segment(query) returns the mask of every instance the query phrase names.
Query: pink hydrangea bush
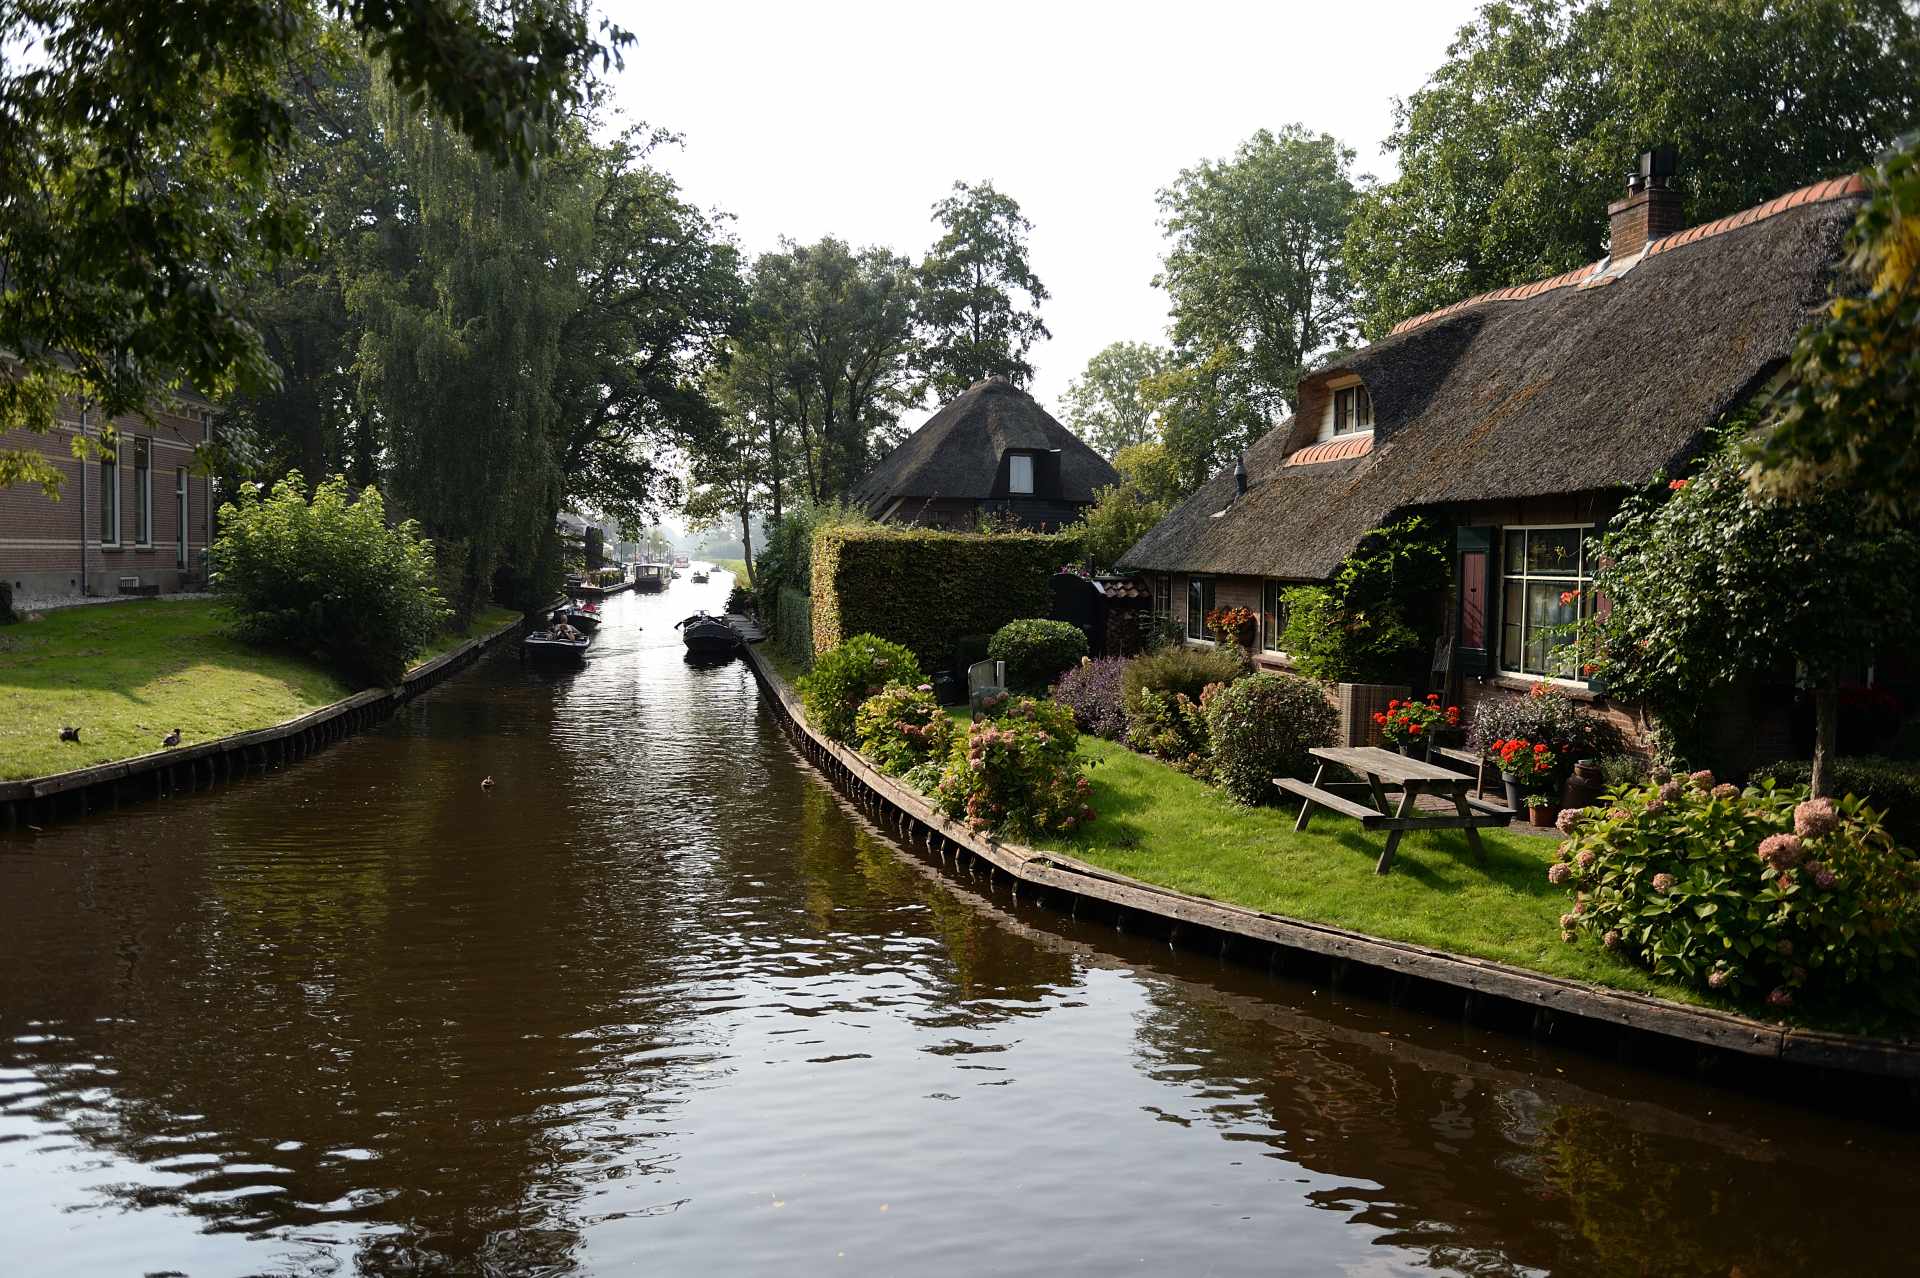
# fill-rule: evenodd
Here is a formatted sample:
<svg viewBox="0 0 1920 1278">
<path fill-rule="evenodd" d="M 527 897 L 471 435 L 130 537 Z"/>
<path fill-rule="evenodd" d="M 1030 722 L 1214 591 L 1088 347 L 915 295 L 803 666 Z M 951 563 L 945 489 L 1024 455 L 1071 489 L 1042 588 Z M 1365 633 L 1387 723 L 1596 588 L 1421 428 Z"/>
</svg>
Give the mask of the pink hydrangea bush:
<svg viewBox="0 0 1920 1278">
<path fill-rule="evenodd" d="M 886 688 L 861 704 L 854 718 L 854 741 L 859 752 L 890 775 L 901 776 L 930 760 L 944 760 L 950 753 L 955 734 L 953 721 L 939 704 L 929 685 L 908 686 L 900 683 Z"/>
<path fill-rule="evenodd" d="M 1095 817 L 1088 802 L 1090 787 L 1077 756 L 1078 733 L 1071 710 L 1054 702 L 1016 696 L 998 717 L 974 721 L 955 745 L 932 793 L 935 803 L 949 815 L 965 820 L 971 829 L 1024 836 L 1071 832 Z"/>
<path fill-rule="evenodd" d="M 847 741 L 854 730 L 855 713 L 864 702 L 894 684 L 917 686 L 925 679 L 913 651 L 870 634 L 858 634 L 819 654 L 811 671 L 796 681 L 808 723 L 834 741 Z"/>
<path fill-rule="evenodd" d="M 1920 1012 L 1920 860 L 1888 836 L 1881 815 L 1854 798 L 1809 800 L 1804 789 L 1763 784 L 1741 790 L 1697 772 L 1682 786 L 1675 781 L 1612 792 L 1605 807 L 1586 808 L 1562 829 L 1569 835 L 1547 877 L 1575 896 L 1574 913 L 1561 919 L 1563 932 L 1598 939 L 1605 948 L 1656 973 L 1764 1007 L 1864 1006 L 1909 1013 Z"/>
</svg>

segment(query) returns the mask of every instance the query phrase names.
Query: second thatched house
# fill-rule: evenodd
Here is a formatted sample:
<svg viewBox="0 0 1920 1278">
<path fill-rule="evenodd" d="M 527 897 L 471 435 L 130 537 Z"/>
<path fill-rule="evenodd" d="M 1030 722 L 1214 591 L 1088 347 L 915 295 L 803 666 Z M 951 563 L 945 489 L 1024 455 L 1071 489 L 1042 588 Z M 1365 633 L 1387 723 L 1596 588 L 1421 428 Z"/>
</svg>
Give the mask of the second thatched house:
<svg viewBox="0 0 1920 1278">
<path fill-rule="evenodd" d="M 883 522 L 972 531 L 984 516 L 997 516 L 1037 531 L 1057 530 L 1078 520 L 1100 488 L 1119 484 L 1120 478 L 1107 461 L 1056 420 L 1028 394 L 999 376 L 978 382 L 946 405 L 888 455 L 852 495 L 871 516 Z"/>
<path fill-rule="evenodd" d="M 1328 579 L 1368 530 L 1417 511 L 1456 529 L 1450 631 L 1453 690 L 1465 702 L 1521 693 L 1542 678 L 1599 702 L 1559 628 L 1592 603 L 1590 542 L 1623 496 L 1702 451 L 1710 429 L 1761 389 L 1783 365 L 1795 335 L 1830 295 L 1845 232 L 1863 196 L 1858 178 L 1829 180 L 1706 225 L 1682 228 L 1669 153 L 1650 153 L 1612 213 L 1610 255 L 1557 277 L 1483 295 L 1401 323 L 1384 339 L 1313 372 L 1297 386 L 1297 413 L 1246 451 L 1243 471 L 1218 474 L 1126 553 L 1122 565 L 1151 577 L 1157 606 L 1195 642 L 1207 642 L 1204 613 L 1230 604 L 1249 607 L 1261 618 L 1253 647 L 1263 663 L 1285 667 L 1283 590 Z M 1755 749 L 1784 753 L 1783 738 Z"/>
</svg>

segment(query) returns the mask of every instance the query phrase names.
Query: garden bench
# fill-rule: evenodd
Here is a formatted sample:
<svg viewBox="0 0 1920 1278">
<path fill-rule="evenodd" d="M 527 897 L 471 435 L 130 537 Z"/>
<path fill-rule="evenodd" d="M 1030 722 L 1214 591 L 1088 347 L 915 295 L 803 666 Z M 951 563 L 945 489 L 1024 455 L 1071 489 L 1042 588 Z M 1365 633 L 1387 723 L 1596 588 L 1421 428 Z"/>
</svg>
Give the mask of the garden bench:
<svg viewBox="0 0 1920 1278">
<path fill-rule="evenodd" d="M 1305 833 L 1315 806 L 1358 819 L 1365 830 L 1386 830 L 1386 845 L 1376 864 L 1376 874 L 1388 874 L 1400 839 L 1407 830 L 1462 829 L 1477 863 L 1485 864 L 1485 851 L 1477 830 L 1507 825 L 1511 814 L 1505 809 L 1469 799 L 1466 792 L 1474 779 L 1458 772 L 1376 747 L 1315 748 L 1308 752 L 1320 762 L 1311 784 L 1292 778 L 1273 778 L 1276 787 L 1303 800 L 1295 829 Z M 1451 799 L 1455 812 L 1421 812 L 1415 805 L 1422 792 Z M 1326 781 L 1328 767 L 1344 767 L 1365 779 L 1359 782 Z M 1336 794 L 1338 788 L 1363 789 L 1373 806 Z M 1401 793 L 1397 807 L 1389 814 L 1387 794 L 1396 789 Z"/>
<path fill-rule="evenodd" d="M 968 667 L 967 676 L 969 710 L 976 715 L 981 714 L 984 701 L 1005 693 L 1005 660 L 981 660 Z"/>
</svg>

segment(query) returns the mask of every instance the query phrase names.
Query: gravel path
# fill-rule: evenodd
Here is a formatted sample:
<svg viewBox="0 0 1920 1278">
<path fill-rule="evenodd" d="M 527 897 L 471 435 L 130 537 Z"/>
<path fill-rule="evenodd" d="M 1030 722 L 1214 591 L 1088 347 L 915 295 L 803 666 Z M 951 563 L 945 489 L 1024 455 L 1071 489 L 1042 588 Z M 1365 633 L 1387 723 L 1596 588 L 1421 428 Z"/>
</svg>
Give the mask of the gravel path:
<svg viewBox="0 0 1920 1278">
<path fill-rule="evenodd" d="M 16 613 L 23 614 L 73 607 L 124 603 L 136 600 L 139 596 L 81 596 L 72 594 L 52 595 L 36 595 L 25 593 L 15 593 L 12 605 Z M 211 592 L 174 592 L 156 596 L 168 600 L 208 599 L 212 597 Z"/>
</svg>

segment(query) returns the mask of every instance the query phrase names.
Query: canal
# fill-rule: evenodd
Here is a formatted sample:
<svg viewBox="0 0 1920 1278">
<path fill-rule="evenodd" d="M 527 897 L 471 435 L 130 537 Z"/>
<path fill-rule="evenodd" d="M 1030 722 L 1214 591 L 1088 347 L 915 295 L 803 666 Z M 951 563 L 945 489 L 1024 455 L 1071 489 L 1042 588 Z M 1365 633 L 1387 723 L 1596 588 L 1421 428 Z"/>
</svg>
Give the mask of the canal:
<svg viewBox="0 0 1920 1278">
<path fill-rule="evenodd" d="M 27 1275 L 1088 1274 L 1889 1274 L 1910 1272 L 1917 1147 L 1912 1134 L 1650 1073 L 1290 982 L 1073 920 L 927 864 L 867 823 L 801 760 L 740 663 L 702 670 L 686 664 L 671 622 L 725 596 L 725 577 L 658 596 L 618 596 L 584 670 L 541 675 L 502 652 L 438 688 L 382 727 L 273 775 L 0 841 L 0 1273 Z"/>
</svg>

